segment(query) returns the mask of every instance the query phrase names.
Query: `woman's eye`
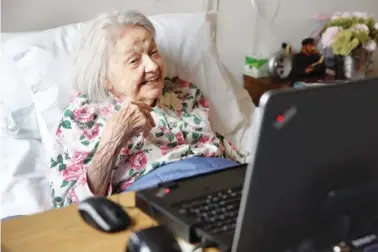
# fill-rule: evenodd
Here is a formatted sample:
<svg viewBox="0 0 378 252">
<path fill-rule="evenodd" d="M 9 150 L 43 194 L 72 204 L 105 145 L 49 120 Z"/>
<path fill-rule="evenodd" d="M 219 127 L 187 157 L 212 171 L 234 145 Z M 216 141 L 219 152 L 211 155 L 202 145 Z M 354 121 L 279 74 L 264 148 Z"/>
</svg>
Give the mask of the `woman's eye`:
<svg viewBox="0 0 378 252">
<path fill-rule="evenodd" d="M 128 62 L 132 64 L 139 62 L 138 61 L 138 59 L 133 59 Z"/>
<path fill-rule="evenodd" d="M 158 55 L 158 51 L 156 50 L 152 52 L 152 55 Z"/>
</svg>

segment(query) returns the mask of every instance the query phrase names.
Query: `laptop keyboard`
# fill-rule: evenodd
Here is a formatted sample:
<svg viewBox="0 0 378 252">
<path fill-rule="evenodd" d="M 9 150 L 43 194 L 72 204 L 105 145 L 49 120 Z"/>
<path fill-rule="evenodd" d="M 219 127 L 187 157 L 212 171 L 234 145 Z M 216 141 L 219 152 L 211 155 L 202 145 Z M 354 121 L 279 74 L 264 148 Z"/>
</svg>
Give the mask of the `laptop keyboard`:
<svg viewBox="0 0 378 252">
<path fill-rule="evenodd" d="M 240 204 L 242 191 L 242 186 L 237 186 L 239 187 L 230 188 L 219 191 L 183 202 L 174 205 L 174 208 L 177 209 L 180 214 L 190 217 L 195 218 L 195 227 L 200 229 L 212 235 L 217 235 L 223 233 L 234 232 Z"/>
</svg>

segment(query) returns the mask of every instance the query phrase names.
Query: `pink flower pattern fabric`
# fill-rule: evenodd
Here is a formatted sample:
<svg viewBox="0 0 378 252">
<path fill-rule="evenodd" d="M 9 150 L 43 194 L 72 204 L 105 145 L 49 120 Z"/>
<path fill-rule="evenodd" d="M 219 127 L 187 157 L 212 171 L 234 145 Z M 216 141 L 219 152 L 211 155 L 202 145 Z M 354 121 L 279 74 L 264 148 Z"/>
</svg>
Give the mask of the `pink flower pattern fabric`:
<svg viewBox="0 0 378 252">
<path fill-rule="evenodd" d="M 229 158 L 244 164 L 246 156 L 238 151 L 223 137 L 212 131 L 208 116 L 209 110 L 206 100 L 199 90 L 191 83 L 177 78 L 167 79 L 162 97 L 151 112 L 156 124 L 147 138 L 136 136 L 121 150 L 114 168 L 108 194 L 124 190 L 140 177 L 165 164 L 196 156 Z M 111 102 L 102 104 L 93 104 L 85 95 L 79 94 L 66 109 L 56 133 L 55 154 L 51 159 L 51 175 L 50 188 L 54 207 L 63 207 L 82 200 L 93 195 L 88 186 L 87 175 L 87 170 L 97 149 L 104 127 L 112 114 L 122 108 L 123 104 L 116 99 Z"/>
</svg>

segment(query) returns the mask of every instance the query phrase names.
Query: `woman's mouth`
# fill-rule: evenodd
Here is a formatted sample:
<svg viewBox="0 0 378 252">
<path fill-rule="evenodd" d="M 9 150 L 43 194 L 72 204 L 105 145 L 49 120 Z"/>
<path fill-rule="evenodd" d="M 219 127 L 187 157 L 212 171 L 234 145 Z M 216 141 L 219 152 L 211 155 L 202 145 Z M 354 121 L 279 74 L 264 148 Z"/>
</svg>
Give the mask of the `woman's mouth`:
<svg viewBox="0 0 378 252">
<path fill-rule="evenodd" d="M 160 79 L 160 76 L 156 76 L 158 77 L 151 78 L 142 82 L 141 81 L 141 85 L 143 85 L 155 82 L 160 81 L 161 77 Z"/>
</svg>

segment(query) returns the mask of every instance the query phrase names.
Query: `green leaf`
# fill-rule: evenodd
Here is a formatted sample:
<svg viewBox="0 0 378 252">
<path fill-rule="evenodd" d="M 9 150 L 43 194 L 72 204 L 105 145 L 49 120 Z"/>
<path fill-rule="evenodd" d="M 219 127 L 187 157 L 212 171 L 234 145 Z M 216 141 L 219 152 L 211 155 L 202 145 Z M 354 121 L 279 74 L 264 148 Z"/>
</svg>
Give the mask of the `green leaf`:
<svg viewBox="0 0 378 252">
<path fill-rule="evenodd" d="M 182 105 L 184 108 L 188 108 L 188 104 L 186 103 L 182 103 Z"/>
<path fill-rule="evenodd" d="M 93 157 L 88 156 L 83 162 L 83 164 L 87 164 L 91 162 L 92 158 Z"/>
<path fill-rule="evenodd" d="M 60 172 L 66 169 L 68 167 L 64 164 L 62 163 L 60 164 L 59 165 L 59 170 Z"/>
<path fill-rule="evenodd" d="M 162 119 L 160 119 L 160 124 L 164 127 L 166 127 L 166 122 Z"/>
<path fill-rule="evenodd" d="M 67 120 L 64 120 L 62 123 L 62 127 L 66 129 L 72 129 L 71 126 L 71 122 Z"/>
<path fill-rule="evenodd" d="M 198 125 L 201 123 L 201 119 L 200 119 L 197 117 L 194 118 L 194 122 L 197 126 Z"/>
<path fill-rule="evenodd" d="M 63 203 L 63 199 L 60 197 L 54 197 L 54 201 L 59 205 Z"/>
<path fill-rule="evenodd" d="M 90 129 L 91 128 L 95 125 L 95 121 L 91 121 L 87 123 L 87 125 Z"/>
<path fill-rule="evenodd" d="M 65 154 L 64 152 L 65 158 L 67 160 L 71 159 L 68 154 L 67 151 Z"/>
<path fill-rule="evenodd" d="M 169 133 L 167 137 L 170 142 L 172 142 L 174 139 L 174 134 L 173 133 Z"/>
<path fill-rule="evenodd" d="M 197 89 L 196 92 L 195 96 L 199 96 L 201 93 L 199 89 Z"/>
<path fill-rule="evenodd" d="M 192 132 L 192 137 L 194 140 L 198 140 L 200 136 L 199 134 L 194 132 L 193 134 Z"/>
<path fill-rule="evenodd" d="M 86 146 L 88 146 L 90 142 L 88 141 L 82 141 L 81 143 Z"/>
<path fill-rule="evenodd" d="M 198 101 L 195 100 L 193 104 L 193 108 L 198 108 L 199 106 L 199 105 Z"/>
<path fill-rule="evenodd" d="M 74 119 L 74 116 L 72 111 L 68 109 L 64 112 L 64 116 L 70 118 L 70 119 Z"/>
<path fill-rule="evenodd" d="M 177 142 L 173 142 L 175 143 L 170 143 L 166 145 L 170 148 L 173 148 L 177 147 Z"/>
<path fill-rule="evenodd" d="M 164 135 L 164 133 L 162 132 L 158 132 L 154 135 L 157 137 L 160 137 Z"/>
<path fill-rule="evenodd" d="M 115 107 L 115 110 L 118 111 L 121 109 L 121 106 L 117 104 Z"/>
<path fill-rule="evenodd" d="M 54 160 L 51 158 L 51 163 L 50 168 L 52 168 L 56 167 L 58 163 Z"/>
<path fill-rule="evenodd" d="M 147 171 L 144 169 L 142 170 L 141 170 L 139 174 L 141 175 L 139 176 L 145 175 L 143 174 Z"/>
<path fill-rule="evenodd" d="M 63 162 L 63 158 L 61 154 L 60 153 L 57 157 L 57 161 L 58 163 L 62 163 Z"/>
<path fill-rule="evenodd" d="M 80 138 L 80 140 L 84 140 L 85 139 L 85 135 L 82 135 Z"/>
<path fill-rule="evenodd" d="M 151 165 L 153 169 L 154 169 L 160 166 L 160 163 L 158 162 L 153 162 Z"/>
<path fill-rule="evenodd" d="M 186 138 L 188 134 L 188 132 L 183 132 L 184 138 Z"/>
<path fill-rule="evenodd" d="M 69 182 L 64 180 L 61 185 L 60 188 L 62 188 L 69 184 Z"/>
<path fill-rule="evenodd" d="M 134 169 L 130 169 L 129 172 L 129 176 L 132 176 L 134 173 Z"/>
</svg>

